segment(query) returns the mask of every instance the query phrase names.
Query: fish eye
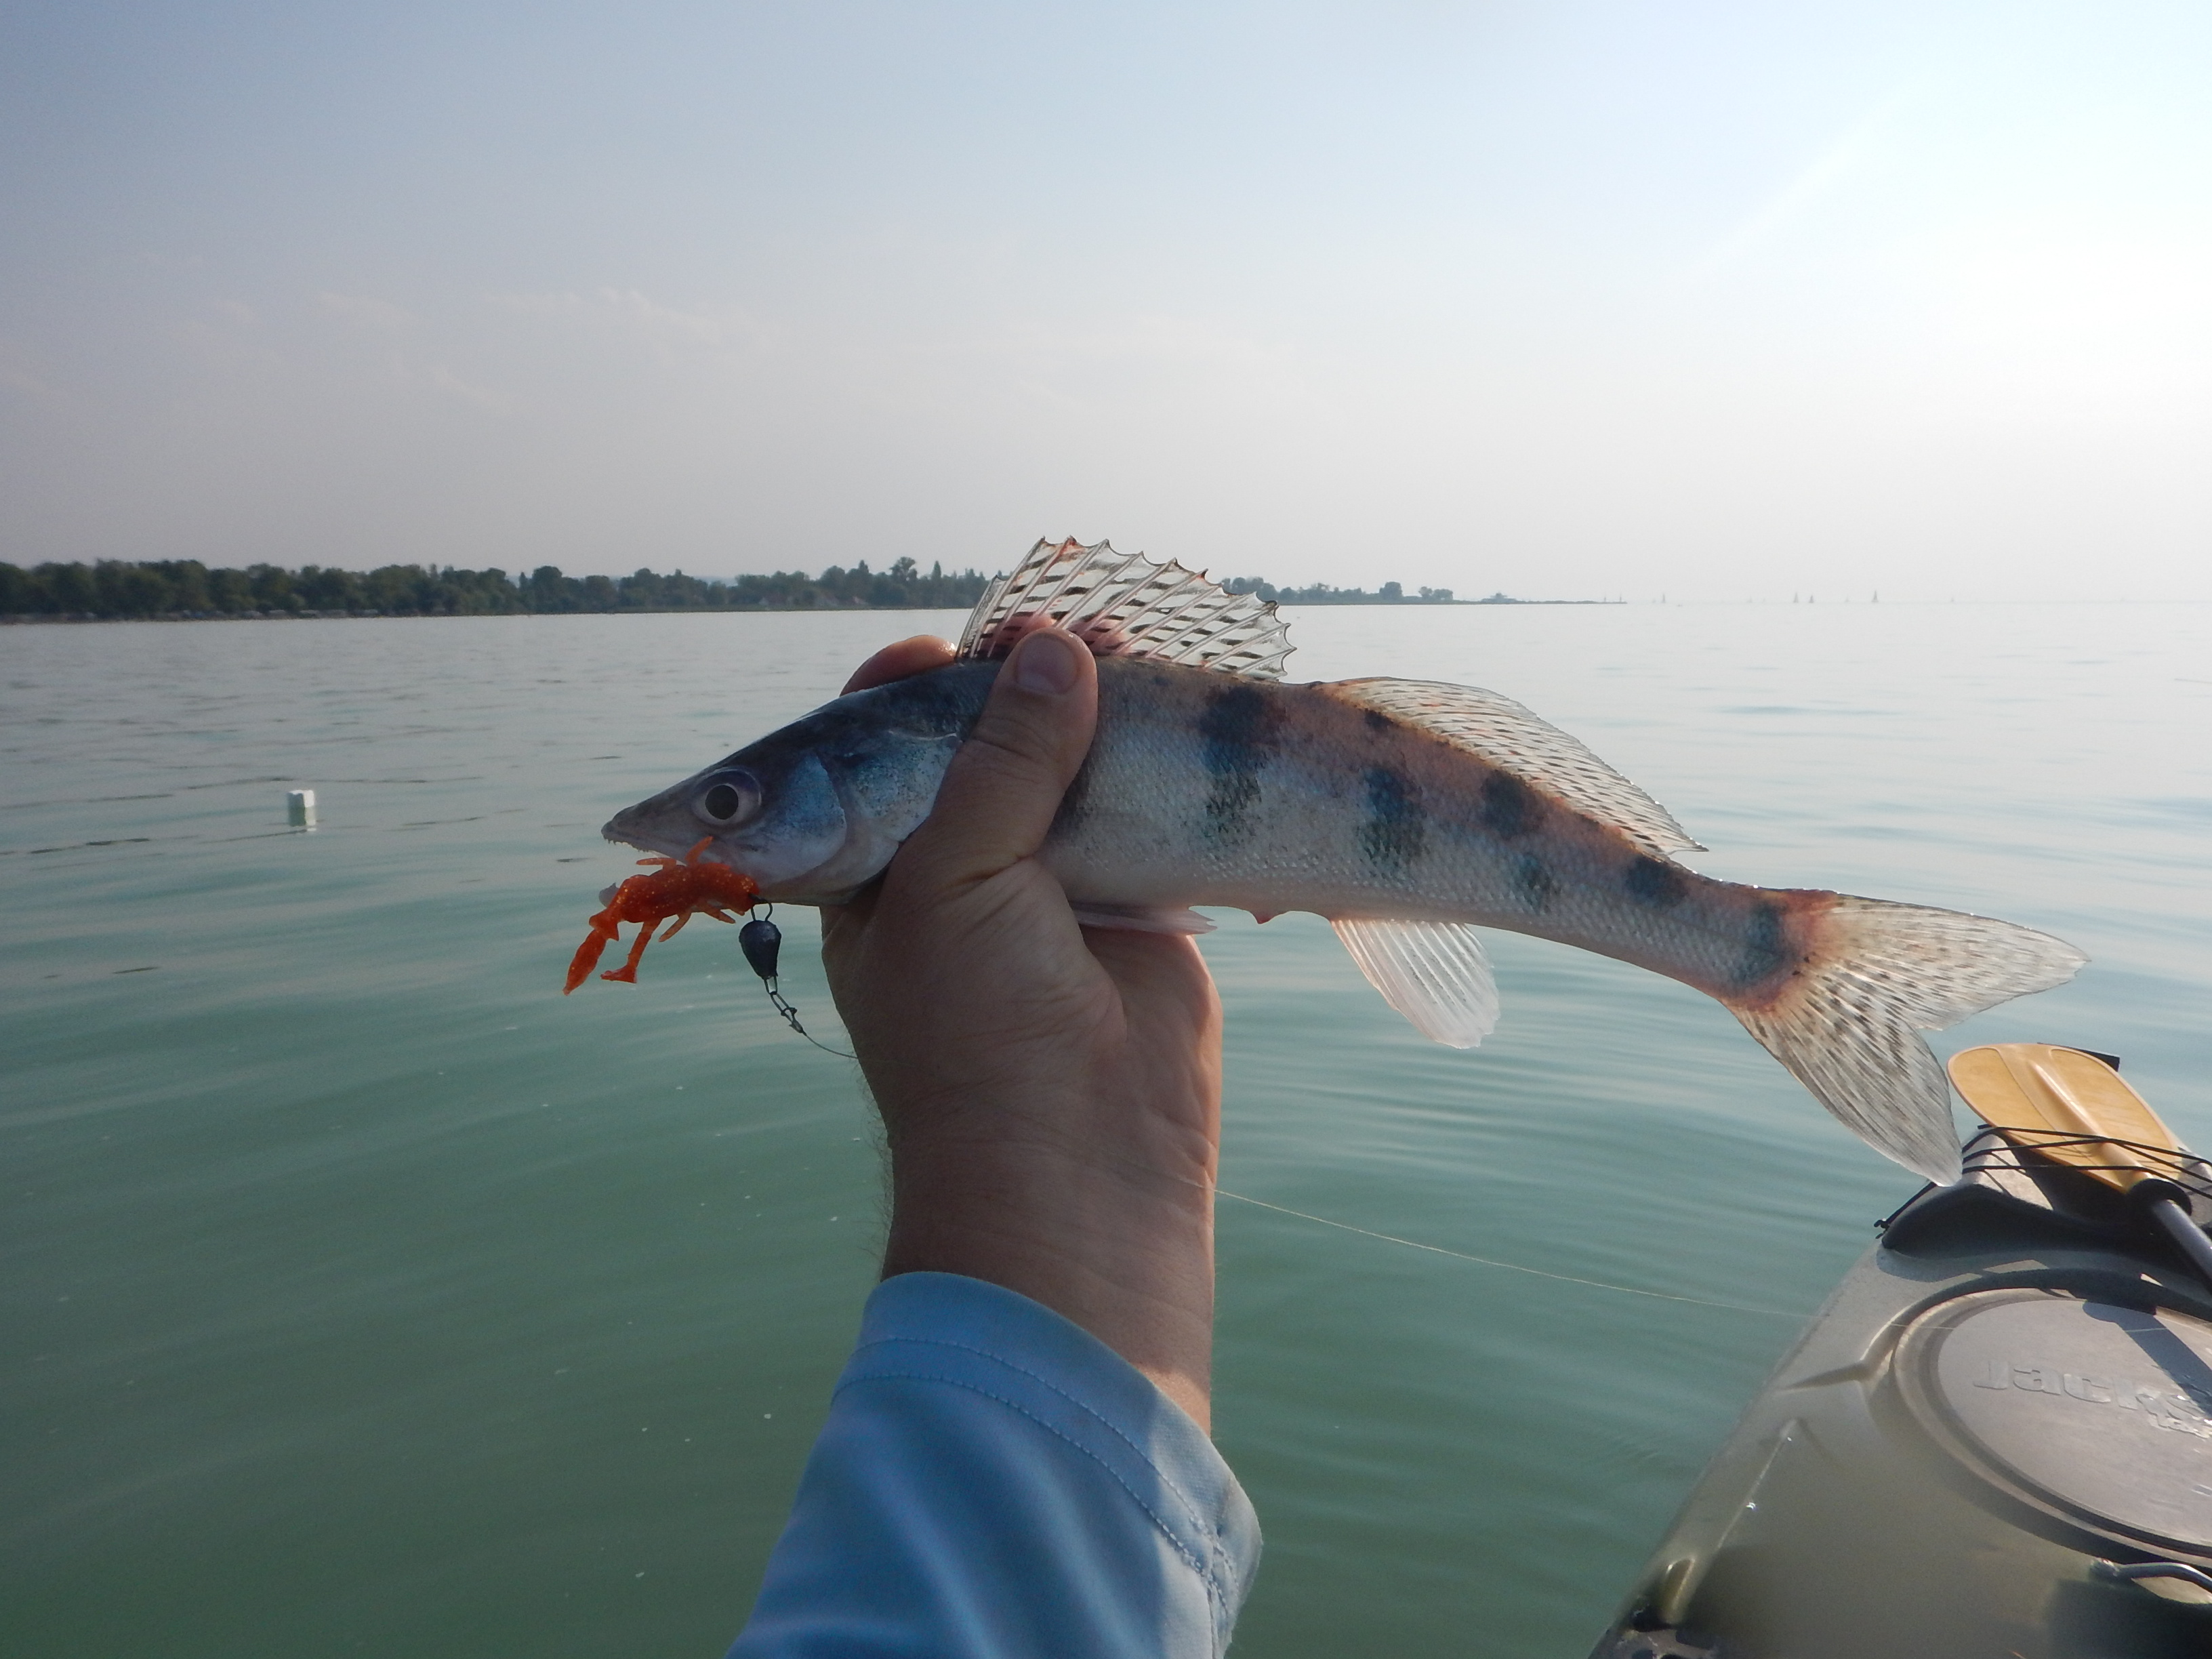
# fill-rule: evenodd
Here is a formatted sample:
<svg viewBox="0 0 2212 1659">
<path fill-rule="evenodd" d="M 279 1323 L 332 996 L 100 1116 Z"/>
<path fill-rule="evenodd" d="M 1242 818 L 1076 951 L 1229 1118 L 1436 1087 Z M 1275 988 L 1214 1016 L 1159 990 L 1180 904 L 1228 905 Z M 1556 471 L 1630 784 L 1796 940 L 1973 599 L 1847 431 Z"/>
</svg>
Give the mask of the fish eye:
<svg viewBox="0 0 2212 1659">
<path fill-rule="evenodd" d="M 695 800 L 693 811 L 702 821 L 726 828 L 750 817 L 759 807 L 762 795 L 757 782 L 749 773 L 738 772 L 723 775 Z"/>
</svg>

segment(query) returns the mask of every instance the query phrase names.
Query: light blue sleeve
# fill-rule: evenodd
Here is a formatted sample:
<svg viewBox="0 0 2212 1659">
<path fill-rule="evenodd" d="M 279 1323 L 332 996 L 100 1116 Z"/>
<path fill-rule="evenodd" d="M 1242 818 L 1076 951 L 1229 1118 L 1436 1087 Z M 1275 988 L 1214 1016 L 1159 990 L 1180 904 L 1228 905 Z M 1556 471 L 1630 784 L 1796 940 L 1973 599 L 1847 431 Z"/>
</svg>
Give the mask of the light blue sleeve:
<svg viewBox="0 0 2212 1659">
<path fill-rule="evenodd" d="M 1139 1372 L 1080 1328 L 1025 1297 L 972 1278 L 920 1272 L 887 1279 L 875 1290 L 750 1619 L 729 1659 L 1212 1659 L 1224 1650 L 1261 1553 L 1257 1522 L 1242 1490 L 1202 1430 Z"/>
</svg>

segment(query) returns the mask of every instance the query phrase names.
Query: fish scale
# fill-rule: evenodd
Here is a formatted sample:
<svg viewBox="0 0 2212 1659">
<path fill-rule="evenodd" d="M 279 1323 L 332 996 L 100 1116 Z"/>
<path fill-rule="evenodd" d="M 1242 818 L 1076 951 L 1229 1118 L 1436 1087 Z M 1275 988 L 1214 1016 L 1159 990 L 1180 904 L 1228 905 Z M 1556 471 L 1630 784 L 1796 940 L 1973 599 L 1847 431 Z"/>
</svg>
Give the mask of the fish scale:
<svg viewBox="0 0 2212 1659">
<path fill-rule="evenodd" d="M 1811 889 L 1765 889 L 1704 877 L 1674 855 L 1699 848 L 1666 810 L 1578 742 L 1510 698 L 1480 688 L 1382 678 L 1300 684 L 1280 679 L 1291 647 L 1275 607 L 1176 566 L 1073 541 L 1042 542 L 978 604 L 953 665 L 840 698 L 616 816 L 608 837 L 672 856 L 709 836 L 708 852 L 777 902 L 836 903 L 875 878 L 929 811 L 945 769 L 982 710 L 1004 656 L 1036 626 L 1068 626 L 1098 657 L 1099 712 L 1094 742 L 1039 854 L 1086 927 L 1210 932 L 1195 906 L 1326 916 L 1376 990 L 1425 1035 L 1455 1047 L 1474 1047 L 1496 1023 L 1498 997 L 1477 929 L 1493 927 L 1552 939 L 1664 974 L 1720 1000 L 1838 1118 L 1885 1155 L 1939 1182 L 1958 1177 L 1948 1082 L 1919 1034 L 2070 978 L 2087 958 L 2060 939 L 2002 921 Z"/>
</svg>

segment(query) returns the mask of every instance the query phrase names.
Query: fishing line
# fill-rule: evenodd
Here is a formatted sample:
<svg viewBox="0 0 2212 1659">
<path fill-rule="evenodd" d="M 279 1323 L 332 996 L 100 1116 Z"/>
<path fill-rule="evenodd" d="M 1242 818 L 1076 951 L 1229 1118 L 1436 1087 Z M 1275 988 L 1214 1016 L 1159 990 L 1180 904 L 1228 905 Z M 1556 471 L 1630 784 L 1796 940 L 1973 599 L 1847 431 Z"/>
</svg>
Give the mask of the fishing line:
<svg viewBox="0 0 2212 1659">
<path fill-rule="evenodd" d="M 1810 1316 L 1789 1310 L 1711 1300 L 1614 1284 L 1480 1256 L 1360 1227 L 1254 1198 L 1217 1187 L 1214 1194 L 1251 1206 L 1366 1237 L 1475 1264 L 1553 1280 L 1668 1302 L 1785 1318 L 1801 1323 Z M 770 1003 L 793 1031 L 824 1052 L 842 1058 L 856 1059 L 853 1054 L 830 1047 L 805 1030 L 793 1005 L 781 994 L 777 969 L 782 933 L 768 915 L 755 911 L 740 932 L 738 942 L 748 963 L 762 981 Z"/>
<path fill-rule="evenodd" d="M 1802 1324 L 1812 1316 L 1806 1313 L 1718 1301 L 1657 1291 L 1570 1275 L 1456 1251 L 1443 1247 L 1376 1231 L 1215 1188 L 1217 1195 L 1364 1237 L 1485 1266 L 1550 1279 L 1666 1301 L 1785 1318 Z"/>
<path fill-rule="evenodd" d="M 849 1060 L 857 1058 L 854 1054 L 831 1047 L 808 1032 L 801 1023 L 795 1007 L 781 992 L 778 977 L 778 962 L 782 933 L 769 918 L 775 908 L 771 904 L 763 915 L 757 907 L 748 913 L 751 919 L 741 928 L 738 941 L 745 959 L 763 982 L 770 1004 L 793 1031 L 825 1053 Z"/>
<path fill-rule="evenodd" d="M 1553 1280 L 1668 1302 L 1785 1318 L 1802 1323 L 1808 1316 L 1793 1311 L 1705 1299 L 1619 1285 L 1484 1257 L 1374 1231 L 1302 1212 L 1216 1187 L 1216 1195 L 1366 1237 L 1476 1264 Z M 771 919 L 773 905 L 763 915 L 757 906 L 739 933 L 739 945 L 748 963 L 761 980 L 771 1005 L 793 1031 L 824 1052 L 848 1060 L 856 1055 L 829 1046 L 805 1029 L 795 1007 L 781 992 L 777 970 L 782 933 Z"/>
</svg>

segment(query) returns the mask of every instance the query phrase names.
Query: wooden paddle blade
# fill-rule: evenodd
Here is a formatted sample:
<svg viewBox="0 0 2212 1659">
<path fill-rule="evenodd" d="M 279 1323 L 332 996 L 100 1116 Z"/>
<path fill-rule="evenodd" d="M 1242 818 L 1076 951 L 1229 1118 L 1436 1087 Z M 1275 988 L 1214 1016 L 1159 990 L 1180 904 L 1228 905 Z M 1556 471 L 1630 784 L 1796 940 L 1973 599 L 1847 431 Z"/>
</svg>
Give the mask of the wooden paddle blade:
<svg viewBox="0 0 2212 1659">
<path fill-rule="evenodd" d="M 2182 1156 L 2184 1152 L 2166 1125 L 2112 1068 L 2087 1053 L 2046 1044 L 2010 1042 L 1963 1050 L 1949 1061 L 1950 1076 L 1962 1097 L 1977 1114 L 2017 1145 L 2078 1169 L 2123 1192 L 2160 1170 L 2145 1167 L 2145 1152 L 2111 1143 L 2123 1141 Z"/>
</svg>

